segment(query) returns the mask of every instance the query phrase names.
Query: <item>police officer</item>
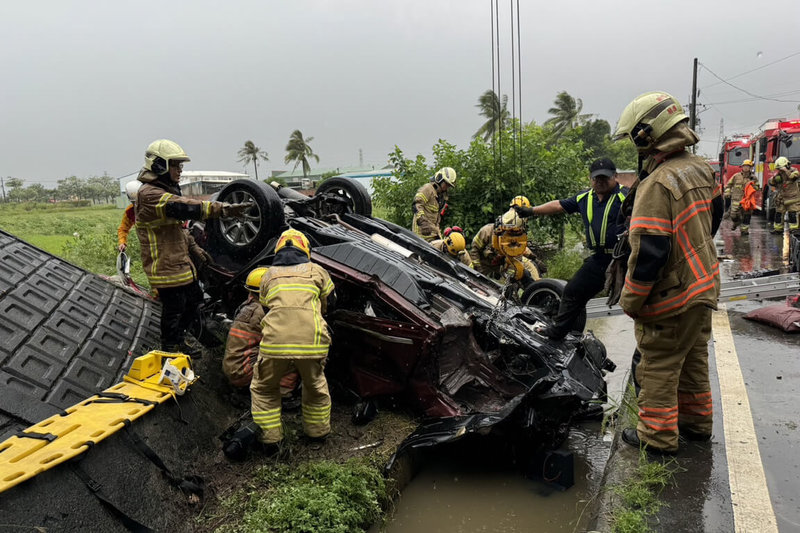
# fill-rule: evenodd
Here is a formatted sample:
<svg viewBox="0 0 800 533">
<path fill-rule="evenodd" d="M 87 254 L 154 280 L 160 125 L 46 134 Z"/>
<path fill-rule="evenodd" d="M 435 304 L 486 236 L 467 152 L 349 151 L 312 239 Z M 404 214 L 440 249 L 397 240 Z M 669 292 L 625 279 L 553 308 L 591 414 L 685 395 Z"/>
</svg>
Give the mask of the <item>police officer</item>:
<svg viewBox="0 0 800 533">
<path fill-rule="evenodd" d="M 182 198 L 179 183 L 184 162 L 191 161 L 182 148 L 174 141 L 163 139 L 150 143 L 145 154 L 145 164 L 137 179 L 143 184 L 136 193 L 134 218 L 141 247 L 142 264 L 151 287 L 157 290 L 162 303 L 161 326 L 161 344 L 164 351 L 181 352 L 198 357 L 201 353 L 199 349 L 186 343 L 184 334 L 195 318 L 197 309 L 202 301 L 202 293 L 197 280 L 197 271 L 192 259 L 204 263 L 210 259 L 207 253 L 197 245 L 182 224 L 186 220 L 203 220 L 211 218 L 241 216 L 250 208 L 250 204 L 231 204 Z"/>
<path fill-rule="evenodd" d="M 442 238 L 440 226 L 442 215 L 447 203 L 449 188 L 455 188 L 457 176 L 455 170 L 449 167 L 442 167 L 435 175 L 432 181 L 420 187 L 415 196 L 412 203 L 413 216 L 412 223 L 412 231 L 428 242 Z"/>
<path fill-rule="evenodd" d="M 719 267 L 713 237 L 724 210 L 724 203 L 710 167 L 703 159 L 685 150 L 700 139 L 687 125 L 688 118 L 677 100 L 665 92 L 651 92 L 638 96 L 622 111 L 615 137 L 632 139 L 640 156 L 640 175 L 631 192 L 634 197 L 629 228 L 630 254 L 620 305 L 634 319 L 637 348 L 642 357 L 635 374 L 642 388 L 638 397 L 639 417 L 637 428 L 624 430 L 622 436 L 625 443 L 662 453 L 677 452 L 679 433 L 689 439 L 706 440 L 710 438 L 712 427 L 712 402 L 708 371 L 708 342 L 711 331 L 711 311 L 715 309 L 720 286 Z"/>
<path fill-rule="evenodd" d="M 260 351 L 251 382 L 252 416 L 263 432 L 259 438 L 268 454 L 277 451 L 277 445 L 282 439 L 280 380 L 293 363 L 302 378 L 302 416 L 304 433 L 310 438 L 323 438 L 330 433 L 331 398 L 323 370 L 331 339 L 323 315 L 327 312 L 328 298 L 333 295 L 334 285 L 325 269 L 310 261 L 310 246 L 305 234 L 290 228 L 282 233 L 276 245 L 273 263 L 262 279 L 260 287 L 260 302 L 268 310 L 262 322 L 262 336 Z"/>
<path fill-rule="evenodd" d="M 538 328 L 539 333 L 556 340 L 563 338 L 577 327 L 576 320 L 590 299 L 603 289 L 605 282 L 605 274 L 612 257 L 612 253 L 620 230 L 617 225 L 617 218 L 620 207 L 625 198 L 625 190 L 620 188 L 616 180 L 616 167 L 609 158 L 596 159 L 591 165 L 589 172 L 591 188 L 572 197 L 560 200 L 554 200 L 541 205 L 532 207 L 516 206 L 517 212 L 526 217 L 555 215 L 563 213 L 580 213 L 585 229 L 586 244 L 592 254 L 584 260 L 583 265 L 569 281 L 564 289 L 558 311 L 552 325 Z"/>
<path fill-rule="evenodd" d="M 775 200 L 776 206 L 776 210 L 773 228 L 773 232 L 782 233 L 784 228 L 784 213 L 788 213 L 789 225 L 789 230 L 794 230 L 799 228 L 798 221 L 798 215 L 800 212 L 800 184 L 798 180 L 800 177 L 800 172 L 791 166 L 788 158 L 781 156 L 776 160 L 775 165 L 776 174 L 769 180 L 769 184 L 775 188 L 777 192 Z"/>
<path fill-rule="evenodd" d="M 757 191 L 759 187 L 754 175 L 752 173 L 753 163 L 750 159 L 743 161 L 741 172 L 737 173 L 730 179 L 725 187 L 724 192 L 725 199 L 730 201 L 730 217 L 733 224 L 732 229 L 736 229 L 741 224 L 741 233 L 746 235 L 749 231 L 749 227 L 752 211 L 752 209 L 747 210 L 741 205 L 748 183 L 752 183 L 751 187 Z"/>
</svg>

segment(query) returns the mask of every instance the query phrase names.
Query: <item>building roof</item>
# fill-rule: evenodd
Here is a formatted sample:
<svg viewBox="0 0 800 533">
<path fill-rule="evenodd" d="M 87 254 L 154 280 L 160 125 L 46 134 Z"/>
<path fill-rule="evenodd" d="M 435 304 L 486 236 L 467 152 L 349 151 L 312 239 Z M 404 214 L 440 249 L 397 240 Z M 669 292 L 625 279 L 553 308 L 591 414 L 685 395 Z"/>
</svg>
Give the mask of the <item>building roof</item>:
<svg viewBox="0 0 800 533">
<path fill-rule="evenodd" d="M 225 171 L 184 171 L 181 175 L 180 183 L 187 183 L 200 181 L 209 182 L 216 182 L 231 181 L 237 179 L 247 179 L 251 177 L 247 174 Z"/>
</svg>

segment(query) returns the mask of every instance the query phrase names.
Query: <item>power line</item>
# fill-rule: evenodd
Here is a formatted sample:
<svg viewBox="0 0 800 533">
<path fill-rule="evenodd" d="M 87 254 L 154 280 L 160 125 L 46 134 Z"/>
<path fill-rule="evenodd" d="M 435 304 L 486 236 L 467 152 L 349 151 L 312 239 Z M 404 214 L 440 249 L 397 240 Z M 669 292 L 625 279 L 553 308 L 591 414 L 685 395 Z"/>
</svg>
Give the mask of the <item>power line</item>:
<svg viewBox="0 0 800 533">
<path fill-rule="evenodd" d="M 749 70 L 728 78 L 728 80 L 732 80 L 750 73 L 763 69 L 780 62 L 795 56 L 800 55 L 800 51 L 794 53 L 780 59 L 774 61 L 753 69 Z M 726 81 L 720 79 L 721 81 L 715 83 L 700 89 L 705 89 L 713 87 L 722 83 L 726 83 Z"/>
<path fill-rule="evenodd" d="M 718 79 L 722 82 L 756 99 L 772 101 L 784 103 L 800 103 L 800 100 L 783 100 L 761 96 L 750 92 L 737 86 L 722 78 L 715 73 L 709 68 L 705 64 L 700 63 L 701 66 Z"/>
</svg>

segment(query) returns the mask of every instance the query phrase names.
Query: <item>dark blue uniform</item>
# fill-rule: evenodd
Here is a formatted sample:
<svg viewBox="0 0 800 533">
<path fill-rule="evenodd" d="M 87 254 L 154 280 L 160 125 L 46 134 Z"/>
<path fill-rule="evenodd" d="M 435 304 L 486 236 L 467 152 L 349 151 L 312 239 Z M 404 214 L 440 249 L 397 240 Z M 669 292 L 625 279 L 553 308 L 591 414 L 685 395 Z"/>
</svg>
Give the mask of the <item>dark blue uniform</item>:
<svg viewBox="0 0 800 533">
<path fill-rule="evenodd" d="M 547 333 L 548 337 L 560 339 L 574 329 L 583 329 L 583 324 L 576 324 L 575 320 L 584 308 L 587 302 L 604 288 L 605 280 L 605 272 L 612 258 L 613 249 L 618 240 L 617 236 L 622 230 L 617 224 L 618 213 L 628 190 L 617 185 L 602 203 L 592 189 L 580 193 L 573 197 L 558 201 L 566 213 L 580 213 L 585 227 L 586 243 L 592 254 L 586 259 L 581 267 L 566 285 L 554 323 Z"/>
</svg>

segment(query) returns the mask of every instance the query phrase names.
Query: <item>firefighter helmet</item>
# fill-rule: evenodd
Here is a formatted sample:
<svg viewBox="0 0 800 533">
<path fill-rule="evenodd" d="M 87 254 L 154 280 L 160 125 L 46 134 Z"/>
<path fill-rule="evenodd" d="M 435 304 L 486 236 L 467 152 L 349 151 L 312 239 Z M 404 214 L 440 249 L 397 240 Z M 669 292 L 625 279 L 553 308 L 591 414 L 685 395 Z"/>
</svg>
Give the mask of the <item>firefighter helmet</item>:
<svg viewBox="0 0 800 533">
<path fill-rule="evenodd" d="M 262 279 L 268 270 L 268 267 L 257 267 L 251 271 L 248 275 L 246 279 L 245 284 L 246 289 L 252 292 L 259 292 Z"/>
<path fill-rule="evenodd" d="M 183 149 L 178 144 L 173 141 L 165 139 L 161 139 L 152 142 L 148 147 L 146 151 L 144 168 L 153 172 L 158 175 L 166 174 L 169 169 L 169 165 L 171 161 L 190 161 L 190 159 Z"/>
<path fill-rule="evenodd" d="M 514 197 L 510 203 L 510 207 L 518 206 L 521 207 L 531 207 L 531 203 L 527 197 L 522 195 L 517 195 L 519 196 Z"/>
<path fill-rule="evenodd" d="M 789 166 L 789 161 L 787 157 L 781 156 L 775 162 L 775 169 L 781 169 L 788 168 Z"/>
<path fill-rule="evenodd" d="M 679 102 L 672 96 L 667 93 L 658 91 L 641 94 L 627 105 L 620 117 L 614 137 L 615 141 L 627 137 L 631 139 L 639 150 L 648 150 L 672 127 L 688 118 Z"/>
<path fill-rule="evenodd" d="M 455 189 L 457 176 L 454 169 L 450 167 L 443 167 L 436 173 L 434 177 L 434 181 L 436 184 L 440 184 L 443 182 L 447 183 L 447 184 Z"/>
<path fill-rule="evenodd" d="M 458 254 L 466 248 L 466 241 L 462 233 L 453 231 L 449 235 L 445 237 L 444 241 L 445 247 L 448 253 L 453 256 L 458 256 Z"/>
<path fill-rule="evenodd" d="M 283 248 L 288 245 L 298 248 L 302 251 L 310 258 L 310 245 L 308 239 L 302 232 L 292 229 L 288 229 L 281 234 L 275 247 L 275 253 L 279 252 Z"/>
<path fill-rule="evenodd" d="M 742 162 L 742 166 L 748 166 L 753 167 L 753 161 L 749 159 L 747 159 Z"/>
<path fill-rule="evenodd" d="M 125 186 L 126 194 L 131 202 L 135 202 L 137 198 L 138 191 L 142 184 L 143 183 L 137 180 L 133 180 L 128 182 Z"/>
</svg>

